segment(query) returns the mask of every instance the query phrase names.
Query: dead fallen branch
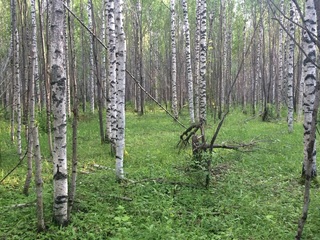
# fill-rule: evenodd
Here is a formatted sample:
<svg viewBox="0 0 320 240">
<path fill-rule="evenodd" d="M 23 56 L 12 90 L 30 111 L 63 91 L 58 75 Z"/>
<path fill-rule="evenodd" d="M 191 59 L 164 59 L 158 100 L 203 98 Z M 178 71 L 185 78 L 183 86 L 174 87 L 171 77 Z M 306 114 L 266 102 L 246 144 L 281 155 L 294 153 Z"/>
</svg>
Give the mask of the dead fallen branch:
<svg viewBox="0 0 320 240">
<path fill-rule="evenodd" d="M 149 179 L 144 179 L 132 182 L 131 184 L 138 184 L 151 182 L 154 183 L 163 184 L 167 184 L 181 186 L 196 188 L 198 188 L 198 186 L 193 184 L 191 184 L 184 182 L 173 181 L 169 181 L 163 178 L 151 178 Z"/>
<path fill-rule="evenodd" d="M 34 206 L 37 204 L 33 202 L 29 202 L 31 203 L 26 203 L 16 204 L 8 206 L 5 206 L 1 208 L 13 209 L 20 208 L 24 208 L 32 206 Z"/>
<path fill-rule="evenodd" d="M 117 171 L 115 169 L 108 167 L 96 164 L 93 164 L 93 167 L 100 169 L 107 170 Z M 134 183 L 134 181 L 130 179 L 126 178 L 122 178 L 124 179 L 121 179 L 121 181 Z"/>
<path fill-rule="evenodd" d="M 256 144 L 255 142 L 251 142 L 249 143 L 241 143 L 233 145 L 221 144 L 212 144 L 214 145 L 208 144 L 199 146 L 200 149 L 204 150 L 211 149 L 209 148 L 213 147 L 213 149 L 219 148 L 226 149 L 234 150 L 247 149 L 251 148 L 257 145 Z"/>
<path fill-rule="evenodd" d="M 115 171 L 115 169 L 108 167 L 96 164 L 93 164 L 93 167 L 100 169 L 109 170 Z"/>
<path fill-rule="evenodd" d="M 184 131 L 180 136 L 180 140 L 177 145 L 178 148 L 179 146 L 179 152 L 182 148 L 186 148 L 185 147 L 190 144 L 189 143 L 190 138 L 192 138 L 192 143 L 195 144 L 195 142 L 200 139 L 200 138 L 204 139 L 203 135 L 202 133 L 200 137 L 196 137 L 199 138 L 199 139 L 194 139 L 194 137 L 199 129 L 203 132 L 203 127 L 204 123 L 205 122 L 201 121 L 198 123 L 193 124 Z"/>
<path fill-rule="evenodd" d="M 126 72 L 131 78 L 132 79 L 133 79 L 138 86 L 138 87 L 142 89 L 142 90 L 146 95 L 150 97 L 151 101 L 152 100 L 162 109 L 176 122 L 181 126 L 181 127 L 186 128 L 185 126 L 164 107 L 148 92 L 147 92 L 145 88 L 143 88 L 139 82 L 130 72 L 126 70 Z"/>
<path fill-rule="evenodd" d="M 119 196 L 111 195 L 108 197 L 110 197 L 121 200 L 126 201 L 133 201 L 133 199 L 129 197 L 123 196 Z"/>
</svg>

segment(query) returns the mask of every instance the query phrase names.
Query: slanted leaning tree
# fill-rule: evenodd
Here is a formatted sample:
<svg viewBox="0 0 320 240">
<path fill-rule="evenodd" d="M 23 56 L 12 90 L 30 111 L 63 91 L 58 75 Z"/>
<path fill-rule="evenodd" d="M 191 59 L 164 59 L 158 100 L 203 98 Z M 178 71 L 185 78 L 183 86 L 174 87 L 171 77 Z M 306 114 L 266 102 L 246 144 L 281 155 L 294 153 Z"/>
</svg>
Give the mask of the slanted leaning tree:
<svg viewBox="0 0 320 240">
<path fill-rule="evenodd" d="M 53 127 L 54 138 L 53 145 L 53 188 L 54 193 L 53 216 L 53 220 L 59 225 L 63 226 L 67 225 L 68 221 L 67 213 L 68 199 L 67 163 L 67 148 L 66 141 L 67 133 L 66 110 L 66 75 L 64 67 L 64 30 L 63 28 L 65 12 L 64 6 L 62 0 L 54 0 L 52 3 L 52 13 L 50 38 L 51 37 L 50 43 L 51 65 L 51 79 L 52 101 Z"/>
</svg>

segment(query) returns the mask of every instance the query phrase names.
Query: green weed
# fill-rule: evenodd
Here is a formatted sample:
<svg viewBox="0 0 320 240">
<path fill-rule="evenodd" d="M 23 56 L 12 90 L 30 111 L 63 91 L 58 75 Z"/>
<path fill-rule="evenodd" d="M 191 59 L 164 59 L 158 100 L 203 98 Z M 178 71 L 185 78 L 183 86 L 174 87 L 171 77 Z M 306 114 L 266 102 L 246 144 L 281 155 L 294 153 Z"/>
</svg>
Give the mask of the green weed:
<svg viewBox="0 0 320 240">
<path fill-rule="evenodd" d="M 45 217 L 47 229 L 44 233 L 36 233 L 35 193 L 32 189 L 29 196 L 23 196 L 22 191 L 26 170 L 25 162 L 0 185 L 0 239 L 244 239 L 294 239 L 302 207 L 303 187 L 300 183 L 300 173 L 303 156 L 303 127 L 296 123 L 294 132 L 288 135 L 286 123 L 282 120 L 262 123 L 261 118 L 242 114 L 241 110 L 234 110 L 228 115 L 215 143 L 256 142 L 255 147 L 243 152 L 234 150 L 216 149 L 212 157 L 211 182 L 208 190 L 204 186 L 206 171 L 202 162 L 195 162 L 191 155 L 191 147 L 179 152 L 176 146 L 183 129 L 163 112 L 153 105 L 147 105 L 147 115 L 139 116 L 133 111 L 127 111 L 125 171 L 126 177 L 134 181 L 117 184 L 113 170 L 94 168 L 94 163 L 114 169 L 115 162 L 110 153 L 110 145 L 100 143 L 98 119 L 97 115 L 84 114 L 79 117 L 79 160 L 78 167 L 79 171 L 76 200 L 69 226 L 62 228 L 54 226 L 52 222 L 52 165 L 47 160 L 43 161 Z M 16 146 L 10 142 L 9 122 L 1 121 L 0 126 L 0 177 L 4 176 L 19 160 L 16 153 Z M 319 184 L 312 184 L 310 211 L 304 233 L 304 239 L 320 239 L 319 206 Z M 217 126 L 210 117 L 206 127 L 206 136 L 208 143 Z M 41 131 L 41 147 L 43 156 L 48 156 L 46 132 Z M 179 120 L 187 124 L 187 115 L 185 112 Z M 45 130 L 45 120 L 39 114 L 39 121 Z M 71 126 L 69 126 L 67 141 L 71 142 Z M 14 205 L 24 203 L 29 204 L 24 207 L 15 207 Z M 71 160 L 71 148 L 69 147 L 68 156 Z"/>
</svg>

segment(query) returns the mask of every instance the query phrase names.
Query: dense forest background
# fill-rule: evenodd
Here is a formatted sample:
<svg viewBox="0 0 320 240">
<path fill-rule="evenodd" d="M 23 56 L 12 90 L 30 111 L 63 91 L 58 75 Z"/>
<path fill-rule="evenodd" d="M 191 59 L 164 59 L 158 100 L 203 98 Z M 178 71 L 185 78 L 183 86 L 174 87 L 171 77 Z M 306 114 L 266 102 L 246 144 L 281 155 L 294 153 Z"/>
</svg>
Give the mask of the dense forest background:
<svg viewBox="0 0 320 240">
<path fill-rule="evenodd" d="M 209 1 L 207 5 L 207 72 L 206 76 L 207 88 L 208 108 L 217 112 L 220 117 L 225 105 L 240 104 L 248 111 L 253 113 L 261 111 L 269 104 L 277 105 L 280 101 L 282 107 L 287 105 L 287 86 L 289 49 L 290 1 Z M 127 69 L 145 88 L 157 101 L 169 104 L 172 98 L 171 93 L 171 75 L 170 6 L 170 1 L 127 1 L 125 7 L 125 28 L 127 44 Z M 90 44 L 91 34 L 69 13 L 71 28 L 65 28 L 67 38 L 71 29 L 76 65 L 75 73 L 78 80 L 80 106 L 85 110 L 90 98 L 89 80 L 93 74 L 96 81 L 105 82 L 107 63 L 106 58 L 107 52 L 105 48 L 107 35 L 106 26 L 107 16 L 105 2 L 92 0 L 93 12 L 94 33 L 105 45 L 97 43 L 95 61 L 99 66 L 99 76 L 92 72 L 90 61 Z M 177 90 L 178 108 L 181 109 L 186 106 L 188 100 L 187 89 L 187 73 L 183 24 L 184 20 L 181 2 L 176 2 L 176 21 L 175 25 L 177 66 Z M 27 66 L 30 53 L 31 41 L 30 32 L 31 26 L 29 2 L 18 1 L 17 8 L 17 22 L 21 60 L 19 64 Z M 3 66 L 10 54 L 11 32 L 10 1 L 2 1 L 2 8 L 4 12 L 1 18 L 1 23 L 3 27 L 1 53 Z M 197 34 L 197 10 L 196 1 L 190 1 L 188 5 L 188 14 L 190 29 L 190 37 L 193 79 L 197 76 L 196 68 Z M 48 43 L 48 32 L 47 1 L 41 1 L 40 8 L 40 16 L 37 10 L 38 53 L 42 60 L 42 42 L 45 50 Z M 299 106 L 301 70 L 302 54 L 298 46 L 294 46 L 293 100 L 295 110 L 302 112 Z M 127 74 L 126 81 L 126 101 L 135 105 L 136 111 L 143 111 L 139 105 L 140 98 L 145 98 L 140 92 L 135 82 Z M 93 28 L 88 21 L 88 1 L 71 1 L 69 7 L 84 25 Z M 45 108 L 46 101 L 45 80 L 45 67 L 46 61 L 41 60 L 39 64 L 40 75 L 37 91 L 37 101 L 41 108 Z M 1 101 L 6 106 L 10 101 L 9 96 L 10 82 L 1 84 Z M 301 45 L 301 28 L 295 25 L 294 38 L 297 45 Z M 295 9 L 294 21 L 301 26 L 299 14 Z M 227 100 L 227 95 L 235 77 L 237 80 Z M 1 76 L 4 82 L 13 72 L 5 71 L 6 76 Z M 19 74 L 27 75 L 27 68 Z M 106 89 L 102 97 L 106 101 Z M 97 99 L 95 103 L 90 109 L 97 107 Z M 280 27 L 279 21 L 285 28 Z M 97 98 L 97 90 L 94 97 Z"/>
</svg>

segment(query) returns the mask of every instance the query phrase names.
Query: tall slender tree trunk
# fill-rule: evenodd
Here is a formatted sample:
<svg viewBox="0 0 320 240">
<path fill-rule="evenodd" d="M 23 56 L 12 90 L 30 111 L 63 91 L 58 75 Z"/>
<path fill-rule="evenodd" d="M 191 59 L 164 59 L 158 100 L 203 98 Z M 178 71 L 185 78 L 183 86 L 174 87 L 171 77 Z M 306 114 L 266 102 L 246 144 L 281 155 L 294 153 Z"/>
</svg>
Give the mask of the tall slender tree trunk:
<svg viewBox="0 0 320 240">
<path fill-rule="evenodd" d="M 140 0 L 138 0 L 137 5 L 137 15 L 139 24 L 137 25 L 139 26 L 138 29 L 139 47 L 138 45 L 139 52 L 138 57 L 139 55 L 139 65 L 138 63 L 139 69 L 138 68 L 140 79 L 140 83 L 143 88 L 145 88 L 145 81 L 143 67 L 144 69 L 143 62 L 143 46 L 142 21 L 142 11 L 141 4 Z M 140 96 L 140 103 L 139 110 L 139 114 L 142 115 L 144 114 L 145 96 L 143 91 L 141 87 L 139 92 Z"/>
<path fill-rule="evenodd" d="M 305 29 L 303 32 L 303 47 L 305 52 L 308 56 L 304 56 L 303 62 L 303 66 L 305 74 L 304 103 L 303 102 L 304 115 L 304 158 L 302 170 L 302 176 L 307 178 L 309 177 L 313 178 L 317 176 L 316 161 L 316 140 L 311 138 L 311 131 L 315 131 L 315 129 L 312 129 L 313 113 L 315 106 L 316 94 L 318 93 L 318 89 L 316 87 L 316 67 L 314 64 L 316 61 L 316 45 L 311 39 L 307 31 Z M 305 25 L 311 33 L 316 35 L 316 13 L 313 1 L 311 0 L 307 0 L 305 10 Z M 312 159 L 310 159 L 310 147 L 313 147 L 312 154 Z"/>
<path fill-rule="evenodd" d="M 51 35 L 50 33 L 51 41 L 50 51 L 51 57 L 51 76 L 52 98 L 53 127 L 54 133 L 53 156 L 53 188 L 54 192 L 53 219 L 58 225 L 64 226 L 68 224 L 67 210 L 68 206 L 68 192 L 67 169 L 67 147 L 66 140 L 67 132 L 66 109 L 66 75 L 64 67 L 64 41 L 63 26 L 65 11 L 62 1 L 52 1 L 52 8 Z"/>
<path fill-rule="evenodd" d="M 304 200 L 301 218 L 299 219 L 297 234 L 295 238 L 297 240 L 301 239 L 303 230 L 307 219 L 310 200 L 310 194 L 311 180 L 317 175 L 316 166 L 316 128 L 319 103 L 319 80 L 316 80 L 316 67 L 314 63 L 318 60 L 316 54 L 317 51 L 315 42 L 311 39 L 310 35 L 319 36 L 320 26 L 316 24 L 320 22 L 320 17 L 317 18 L 317 14 L 320 10 L 320 5 L 318 1 L 306 0 L 305 9 L 304 26 L 310 32 L 308 33 L 305 29 L 303 32 L 303 48 L 307 56 L 304 56 L 303 65 L 307 69 L 305 77 L 304 108 L 304 159 L 302 172 L 302 176 L 305 177 L 305 183 Z M 320 50 L 320 43 L 318 46 L 318 50 Z"/>
<path fill-rule="evenodd" d="M 42 12 L 44 12 L 40 0 L 38 0 L 39 12 L 39 26 L 41 50 L 41 55 L 43 63 L 42 65 L 43 67 L 43 72 L 45 91 L 46 101 L 45 99 L 46 107 L 46 124 L 47 128 L 48 144 L 50 156 L 52 156 L 52 139 L 51 120 L 51 96 L 50 81 L 49 76 L 47 71 L 48 69 L 48 54 L 45 53 L 49 51 L 49 49 L 45 47 L 44 37 L 44 33 L 45 29 L 43 27 L 44 20 L 43 17 Z M 50 6 L 45 6 L 47 8 Z M 49 32 L 46 30 L 47 34 Z M 48 26 L 45 28 L 48 29 Z M 48 35 L 47 38 L 48 40 Z M 47 4 L 48 5 L 48 1 Z"/>
<path fill-rule="evenodd" d="M 116 142 L 116 136 L 117 114 L 117 105 L 116 98 L 117 94 L 116 73 L 116 43 L 115 20 L 115 4 L 114 0 L 108 0 L 108 5 L 107 3 L 108 9 L 108 55 L 109 59 L 108 74 L 109 95 L 108 98 L 107 119 L 107 123 L 111 124 L 107 126 L 106 131 L 108 135 L 107 139 L 111 142 L 111 149 L 114 154 Z"/>
<path fill-rule="evenodd" d="M 21 132 L 21 89 L 20 68 L 19 63 L 20 59 L 19 38 L 16 16 L 16 0 L 11 0 L 12 25 L 12 46 L 11 46 L 13 54 L 12 55 L 12 69 L 13 79 L 14 79 L 13 83 L 14 95 L 17 97 L 14 97 L 14 107 L 16 108 L 17 114 L 17 151 L 19 155 L 20 158 L 21 156 L 22 151 Z"/>
<path fill-rule="evenodd" d="M 243 98 L 242 96 L 243 100 L 243 108 L 242 106 L 243 112 L 246 112 L 247 110 L 247 83 L 248 81 L 246 79 L 246 64 L 245 60 L 246 52 L 246 28 L 244 25 L 243 32 L 243 46 L 242 57 L 244 60 L 242 76 L 242 80 L 243 86 L 242 85 L 243 92 L 242 90 Z"/>
<path fill-rule="evenodd" d="M 77 70 L 76 65 L 76 61 L 74 41 L 74 24 L 70 17 L 70 15 L 68 12 L 69 41 L 70 51 L 70 83 L 72 87 L 72 94 L 73 106 L 72 113 L 73 111 L 72 134 L 72 170 L 70 187 L 69 196 L 68 203 L 69 201 L 68 211 L 67 216 L 68 214 L 68 221 L 70 220 L 71 210 L 72 210 L 76 194 L 77 167 L 78 162 L 77 149 L 77 138 L 78 134 L 77 130 L 78 126 L 78 96 L 77 81 L 76 74 Z"/>
<path fill-rule="evenodd" d="M 35 121 L 35 116 L 36 96 L 35 92 L 36 86 L 36 82 L 39 82 L 38 56 L 37 43 L 37 34 L 36 13 L 35 0 L 31 0 L 31 31 L 32 45 L 31 49 L 32 67 L 32 73 L 30 81 L 30 91 L 29 89 L 30 95 L 30 128 L 29 126 L 30 137 L 32 140 L 34 152 L 35 166 L 35 179 L 37 202 L 36 208 L 37 210 L 37 225 L 38 231 L 43 231 L 45 228 L 44 222 L 43 207 L 43 196 L 42 192 L 43 188 L 42 173 L 42 168 L 40 148 L 39 140 L 38 127 Z"/>
<path fill-rule="evenodd" d="M 293 131 L 293 114 L 294 110 L 293 95 L 293 89 L 294 69 L 294 49 L 295 45 L 294 40 L 290 38 L 289 42 L 289 46 L 288 67 L 288 74 L 287 79 L 288 83 L 287 89 L 288 113 L 287 117 L 288 127 L 289 134 Z M 294 21 L 294 13 L 295 13 L 293 1 L 290 1 L 290 16 L 289 31 L 291 36 L 294 37 L 295 35 L 295 26 L 293 22 L 291 21 Z"/>
<path fill-rule="evenodd" d="M 116 15 L 115 20 L 115 27 L 117 38 L 117 51 L 116 58 L 117 66 L 116 70 L 117 80 L 117 116 L 116 149 L 116 178 L 121 181 L 124 177 L 123 164 L 124 151 L 125 143 L 125 85 L 126 63 L 126 42 L 124 29 L 123 4 L 124 4 L 123 0 L 120 0 L 115 2 L 115 11 Z"/>
<path fill-rule="evenodd" d="M 90 37 L 90 55 L 89 57 L 90 61 L 90 65 L 89 84 L 89 91 L 90 105 L 90 109 L 92 113 L 94 112 L 95 108 L 95 97 L 94 70 L 95 69 L 94 62 L 93 43 L 94 45 L 93 38 L 94 37 Z M 88 14 L 88 27 L 92 32 L 93 28 L 92 9 L 92 0 L 88 0 L 87 8 Z"/>
<path fill-rule="evenodd" d="M 206 30 L 206 0 L 201 0 L 200 17 L 201 24 L 200 27 L 200 74 L 199 95 L 199 107 L 200 121 L 202 121 L 206 122 L 207 115 L 206 108 L 207 107 L 206 100 L 206 57 L 207 53 Z"/>
<path fill-rule="evenodd" d="M 17 25 L 16 16 L 16 4 L 15 0 L 11 0 L 10 6 L 11 8 L 11 25 L 12 29 L 11 42 L 11 46 L 13 51 L 12 66 L 12 77 L 13 75 L 15 80 L 16 80 L 16 64 L 15 64 L 17 56 L 16 55 L 16 50 L 17 52 L 16 45 L 16 35 L 18 35 Z M 11 108 L 10 107 L 11 113 L 10 120 L 11 126 L 10 124 L 11 141 L 14 142 L 15 136 L 15 129 L 14 125 L 15 121 L 15 115 L 14 115 L 16 104 L 16 95 L 15 91 L 16 81 L 13 81 L 11 84 L 10 88 L 11 96 L 11 104 L 10 102 Z"/>
<path fill-rule="evenodd" d="M 279 48 L 278 52 L 279 70 L 278 79 L 277 90 L 276 109 L 277 117 L 280 118 L 281 116 L 281 108 L 282 96 L 281 91 L 282 93 L 283 75 L 283 31 L 282 27 L 283 26 L 279 26 Z M 280 0 L 280 8 L 281 12 L 283 12 L 284 6 L 284 0 Z M 283 25 L 283 17 L 281 13 L 280 15 L 280 21 L 281 25 Z"/>
<path fill-rule="evenodd" d="M 200 12 L 202 4 L 201 6 L 201 0 L 196 0 L 196 23 L 195 42 L 195 61 L 194 63 L 195 67 L 194 92 L 194 96 L 195 118 L 198 123 L 200 120 L 200 111 L 199 106 L 200 108 L 199 89 L 199 85 L 201 80 L 200 77 L 200 31 L 201 21 Z"/>
<path fill-rule="evenodd" d="M 70 67 L 69 60 L 69 56 L 68 51 L 69 53 L 68 38 L 68 28 L 67 23 L 68 25 L 67 14 L 65 17 L 64 23 L 64 27 L 65 45 L 64 43 L 65 49 L 65 59 L 64 64 L 66 75 L 66 106 L 67 116 L 70 117 L 71 113 L 71 97 L 70 80 L 70 70 L 69 65 Z M 65 4 L 69 7 L 69 2 L 65 0 Z"/>
<path fill-rule="evenodd" d="M 299 52 L 299 63 L 301 64 L 298 64 L 301 73 L 299 78 L 298 85 L 298 94 L 297 111 L 297 120 L 300 122 L 302 122 L 303 118 L 303 97 L 304 89 L 305 67 L 304 69 L 302 62 L 303 54 L 300 50 Z M 304 43 L 302 41 L 302 49 Z"/>
<path fill-rule="evenodd" d="M 220 63 L 221 65 L 221 82 L 220 86 L 221 104 L 221 112 L 219 115 L 224 111 L 225 105 L 225 95 L 226 89 L 225 91 L 227 72 L 226 73 L 227 65 L 227 47 L 228 49 L 227 42 L 227 36 L 226 38 L 227 29 L 226 24 L 227 26 L 226 11 L 226 0 L 221 0 L 221 4 L 220 8 L 221 14 L 221 58 L 222 62 Z"/>
<path fill-rule="evenodd" d="M 87 106 L 86 107 L 87 99 L 87 90 L 88 82 L 86 78 L 86 68 L 84 67 L 82 67 L 82 111 L 85 112 L 86 112 Z M 85 66 L 86 64 L 85 51 L 86 50 L 82 48 L 81 53 L 82 53 L 81 56 L 82 66 Z M 85 33 L 85 29 L 83 28 L 81 28 L 81 45 L 84 46 L 85 44 L 84 37 Z M 81 0 L 80 4 L 80 8 L 81 16 L 82 16 L 81 21 L 83 21 L 83 17 L 84 13 L 83 4 L 82 0 Z"/>
<path fill-rule="evenodd" d="M 101 74 L 102 84 L 101 82 L 102 92 L 102 105 L 105 110 L 107 107 L 107 82 L 106 57 L 106 51 L 104 48 L 102 51 L 102 59 Z M 102 37 L 101 37 L 103 44 L 106 44 L 106 21 L 107 18 L 106 13 L 107 15 L 106 9 L 107 3 L 103 0 L 102 3 L 102 24 L 101 33 Z"/>
<path fill-rule="evenodd" d="M 99 122 L 100 135 L 101 143 L 105 143 L 105 136 L 103 122 L 103 105 L 102 94 L 103 96 L 102 89 L 101 68 L 100 59 L 98 53 L 98 43 L 95 36 L 92 35 L 91 37 L 93 45 L 92 52 L 93 50 L 94 71 L 94 75 L 96 79 L 97 100 L 98 104 Z M 93 9 L 93 5 L 91 8 L 92 28 L 93 33 L 96 34 L 96 22 L 94 13 Z"/>
<path fill-rule="evenodd" d="M 191 123 L 195 123 L 194 115 L 194 111 L 193 92 L 193 79 L 192 70 L 191 59 L 190 40 L 190 34 L 188 16 L 188 9 L 187 2 L 186 0 L 182 0 L 183 13 L 184 17 L 184 25 L 185 45 L 186 64 L 187 72 L 188 92 L 189 113 Z"/>
<path fill-rule="evenodd" d="M 172 111 L 175 118 L 178 118 L 178 112 L 177 93 L 177 85 L 176 87 L 177 81 L 177 76 L 176 57 L 176 40 L 175 33 L 176 29 L 175 22 L 175 0 L 171 0 L 170 2 L 171 18 L 171 60 L 172 67 L 171 65 L 171 73 L 172 93 Z"/>
</svg>

